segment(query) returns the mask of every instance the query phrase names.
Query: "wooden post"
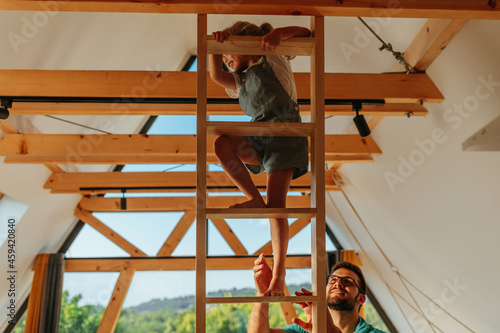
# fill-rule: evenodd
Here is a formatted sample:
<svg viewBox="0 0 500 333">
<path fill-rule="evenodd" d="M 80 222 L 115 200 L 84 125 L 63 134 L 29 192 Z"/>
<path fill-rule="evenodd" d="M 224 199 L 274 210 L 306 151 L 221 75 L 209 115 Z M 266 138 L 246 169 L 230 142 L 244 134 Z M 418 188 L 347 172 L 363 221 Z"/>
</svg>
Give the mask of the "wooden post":
<svg viewBox="0 0 500 333">
<path fill-rule="evenodd" d="M 207 150 L 206 146 L 207 134 L 206 124 L 207 84 L 207 47 L 206 43 L 207 27 L 207 14 L 198 14 L 197 45 L 197 170 L 197 184 L 196 223 L 196 301 L 195 305 L 196 315 L 196 333 L 205 333 L 206 319 L 206 221 L 206 204 Z"/>
<path fill-rule="evenodd" d="M 318 301 L 313 303 L 313 333 L 321 333 L 326 332 L 326 291 L 325 289 L 326 281 L 325 222 L 325 162 L 324 153 L 325 141 L 324 130 L 325 126 L 324 113 L 324 17 L 311 17 L 311 29 L 313 36 L 317 41 L 311 56 L 311 121 L 316 124 L 316 130 L 314 134 L 311 138 L 311 206 L 317 208 L 317 213 L 316 217 L 312 219 L 312 243 L 312 247 L 311 251 L 312 257 L 311 263 L 312 273 L 312 288 L 319 297 Z"/>
</svg>

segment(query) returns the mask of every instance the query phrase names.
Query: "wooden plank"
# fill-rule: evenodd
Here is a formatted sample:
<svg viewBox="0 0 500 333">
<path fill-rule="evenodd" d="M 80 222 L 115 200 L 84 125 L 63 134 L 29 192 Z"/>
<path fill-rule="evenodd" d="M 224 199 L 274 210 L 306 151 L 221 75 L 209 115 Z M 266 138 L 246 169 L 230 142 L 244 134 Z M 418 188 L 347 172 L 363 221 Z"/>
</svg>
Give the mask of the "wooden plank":
<svg viewBox="0 0 500 333">
<path fill-rule="evenodd" d="M 125 269 L 132 269 L 136 271 L 167 271 L 194 270 L 196 261 L 195 257 L 179 257 L 157 258 L 147 257 L 149 258 L 102 258 L 68 259 L 65 260 L 65 272 L 119 272 Z M 207 257 L 207 270 L 251 270 L 253 266 L 256 256 L 249 256 L 245 257 Z M 289 269 L 311 268 L 311 257 L 308 255 L 295 255 L 293 256 L 288 256 L 286 260 L 286 268 Z"/>
<path fill-rule="evenodd" d="M 0 96 L 69 97 L 103 97 L 114 98 L 117 102 L 112 104 L 112 108 L 128 111 L 130 107 L 126 104 L 137 102 L 138 89 L 141 88 L 139 101 L 145 98 L 196 98 L 196 73 L 191 72 L 135 71 L 82 71 L 28 70 L 0 70 Z M 402 74 L 369 74 L 347 73 L 326 73 L 325 78 L 325 99 L 381 99 L 389 103 L 415 103 L 423 99 L 430 103 L 440 103 L 444 98 L 430 78 L 425 74 L 406 75 Z M 310 73 L 294 73 L 298 99 L 310 99 Z M 224 89 L 209 80 L 207 86 L 207 96 L 211 98 L 228 98 Z"/>
<path fill-rule="evenodd" d="M 146 257 L 147 255 L 129 242 L 113 230 L 96 218 L 90 213 L 82 210 L 81 208 L 77 207 L 75 210 L 75 216 L 79 218 L 81 221 L 86 223 L 92 227 L 114 243 L 132 256 Z"/>
<path fill-rule="evenodd" d="M 453 39 L 468 21 L 467 19 L 429 19 L 424 25 L 410 45 L 404 53 L 405 58 L 408 63 L 419 71 L 425 71 L 447 46 Z M 394 66 L 393 71 L 401 71 L 405 69 L 399 62 Z"/>
<path fill-rule="evenodd" d="M 287 122 L 218 122 L 210 121 L 207 126 L 207 131 L 209 135 L 223 135 L 246 136 L 310 136 L 315 129 L 315 124 L 309 123 Z"/>
<path fill-rule="evenodd" d="M 196 333 L 204 333 L 206 324 L 206 277 L 207 219 L 206 212 L 207 194 L 206 190 L 207 178 L 207 113 L 206 109 L 207 103 L 207 45 L 206 41 L 207 29 L 207 14 L 197 14 L 197 64 L 196 83 L 197 119 L 196 140 L 197 144 L 196 153 L 196 171 L 197 175 L 196 184 L 196 293 L 195 310 L 196 318 L 195 329 Z"/>
<path fill-rule="evenodd" d="M 139 197 L 137 198 L 127 198 L 127 212 L 175 212 L 191 210 L 195 211 L 196 197 Z M 79 205 L 83 210 L 94 212 L 120 212 L 120 198 L 90 197 L 85 197 L 80 200 Z M 211 196 L 207 198 L 207 207 L 228 207 L 245 200 L 244 196 Z M 304 207 L 310 207 L 310 196 L 289 196 L 287 199 L 287 207 L 291 208 Z"/>
<path fill-rule="evenodd" d="M 310 219 L 300 218 L 295 221 L 290 225 L 289 230 L 289 239 L 290 239 L 303 229 L 310 223 Z M 254 255 L 259 255 L 263 253 L 267 255 L 271 255 L 272 253 L 272 242 L 270 241 L 267 243 L 255 252 Z M 289 207 L 288 202 L 287 203 L 287 207 Z"/>
<path fill-rule="evenodd" d="M 280 306 L 284 320 L 287 325 L 292 325 L 293 323 L 293 318 L 298 318 L 297 313 L 293 304 L 294 303 L 280 303 Z M 290 293 L 288 288 L 285 284 L 284 292 L 286 296 L 290 296 Z"/>
<path fill-rule="evenodd" d="M 296 37 L 284 40 L 280 44 L 274 51 L 265 51 L 261 49 L 262 37 L 258 36 L 230 36 L 230 38 L 223 43 L 218 43 L 210 34 L 207 38 L 207 52 L 210 54 L 222 54 L 245 55 L 282 55 L 309 56 L 311 53 L 316 41 L 312 38 L 304 38 Z"/>
<path fill-rule="evenodd" d="M 41 318 L 41 311 L 46 277 L 47 267 L 49 259 L 50 254 L 45 253 L 43 254 L 37 254 L 36 261 L 34 266 L 34 270 L 33 281 L 31 287 L 31 291 L 28 303 L 27 311 L 27 315 L 25 327 L 25 332 L 38 332 Z"/>
<path fill-rule="evenodd" d="M 98 328 L 97 333 L 105 333 L 114 332 L 119 318 L 121 313 L 122 307 L 125 300 L 126 296 L 134 275 L 134 270 L 127 269 L 122 271 L 121 271 L 117 281 L 110 300 L 105 310 L 100 324 Z"/>
<path fill-rule="evenodd" d="M 317 215 L 312 218 L 311 233 L 311 254 L 312 290 L 316 291 L 318 301 L 313 303 L 312 312 L 312 317 L 313 333 L 321 333 L 326 332 L 327 326 L 326 296 L 324 287 L 326 284 L 326 257 L 325 236 L 326 230 L 325 207 L 325 175 L 324 171 L 325 165 L 325 133 L 324 100 L 326 83 L 324 72 L 325 65 L 324 26 L 324 17 L 311 17 L 311 30 L 314 36 L 318 40 L 311 58 L 311 121 L 315 122 L 317 126 L 317 130 L 311 138 L 311 205 L 317 209 Z M 342 84 L 349 84 L 347 81 Z"/>
<path fill-rule="evenodd" d="M 177 246 L 183 238 L 193 223 L 196 217 L 195 210 L 191 211 L 186 211 L 161 248 L 157 254 L 158 257 L 167 256 L 171 256 L 173 252 Z"/>
<path fill-rule="evenodd" d="M 211 219 L 212 222 L 217 229 L 230 247 L 233 251 L 235 255 L 248 255 L 248 252 L 235 234 L 224 219 Z"/>
<path fill-rule="evenodd" d="M 61 173 L 59 172 L 51 174 L 43 188 L 50 189 L 52 193 L 80 193 L 85 195 L 106 193 L 113 192 L 121 192 L 121 188 L 126 188 L 128 192 L 191 192 L 195 191 L 196 185 L 196 172 L 135 172 L 131 173 L 127 172 L 97 172 Z M 209 172 L 207 175 L 207 190 L 210 192 L 240 192 L 225 172 Z M 290 191 L 310 192 L 310 174 L 308 173 L 303 176 L 292 181 Z M 250 175 L 258 188 L 265 190 L 267 185 L 267 175 L 263 173 L 258 175 Z M 338 189 L 332 177 L 326 177 L 325 187 L 327 191 L 337 191 Z M 127 210 L 132 209 L 127 206 Z"/>
<path fill-rule="evenodd" d="M 320 296 L 315 295 L 311 296 L 283 296 L 261 297 L 206 297 L 206 304 L 228 304 L 251 303 L 282 303 L 289 302 L 287 303 L 302 302 L 317 302 L 320 300 Z M 326 316 L 325 318 L 325 326 L 326 324 Z"/>
<path fill-rule="evenodd" d="M 128 135 L 87 135 L 65 134 L 5 134 L 0 141 L 0 156 L 7 156 L 5 163 L 41 163 L 52 162 L 68 164 L 156 164 L 160 163 L 173 164 L 187 164 L 196 162 L 197 137 L 190 135 L 144 135 L 140 134 Z M 328 135 L 326 144 L 325 157 L 327 161 L 355 161 L 360 160 L 364 162 L 372 160 L 366 155 L 378 155 L 382 152 L 372 138 L 362 138 L 357 135 Z M 208 146 L 208 163 L 218 163 L 214 153 L 212 143 L 215 136 L 211 136 L 202 146 Z"/>
<path fill-rule="evenodd" d="M 441 0 L 432 1 L 424 0 L 401 0 L 390 2 L 383 0 L 363 0 L 335 2 L 327 2 L 320 0 L 304 1 L 296 1 L 278 4 L 264 0 L 241 0 L 236 3 L 232 2 L 219 2 L 215 3 L 211 0 L 202 0 L 194 1 L 188 0 L 172 2 L 158 2 L 154 0 L 146 0 L 138 2 L 133 0 L 123 1 L 108 0 L 94 1 L 90 0 L 70 1 L 64 1 L 56 0 L 48 2 L 43 0 L 0 0 L 0 10 L 51 11 L 100 12 L 172 13 L 209 14 L 278 15 L 301 15 L 312 16 L 316 15 L 331 16 L 349 16 L 354 17 L 361 16 L 384 17 L 435 18 L 500 19 L 499 10 L 485 1 L 455 0 L 457 1 Z"/>
<path fill-rule="evenodd" d="M 6 195 L 2 192 L 0 192 L 0 202 L 4 197 Z"/>
<path fill-rule="evenodd" d="M 160 104 L 128 103 L 122 106 L 108 103 L 58 103 L 16 102 L 10 111 L 12 115 L 53 115 L 57 116 L 66 115 L 83 115 L 87 116 L 92 115 L 139 115 L 143 116 L 152 115 L 196 115 L 196 104 Z M 417 103 L 392 103 L 383 105 L 364 105 L 362 113 L 366 116 L 405 116 L 410 112 L 415 116 L 425 116 L 428 112 L 425 107 Z M 222 105 L 208 104 L 207 109 L 208 115 L 242 115 L 243 113 L 239 104 L 220 104 Z M 351 105 L 325 105 L 325 116 L 354 116 Z M 300 105 L 300 111 L 301 115 L 310 115 L 310 105 Z"/>
<path fill-rule="evenodd" d="M 317 215 L 317 210 L 314 208 L 227 208 L 223 209 L 215 208 L 206 208 L 206 216 L 211 219 L 216 218 L 240 219 L 257 218 L 265 219 L 270 218 L 311 218 Z"/>
</svg>

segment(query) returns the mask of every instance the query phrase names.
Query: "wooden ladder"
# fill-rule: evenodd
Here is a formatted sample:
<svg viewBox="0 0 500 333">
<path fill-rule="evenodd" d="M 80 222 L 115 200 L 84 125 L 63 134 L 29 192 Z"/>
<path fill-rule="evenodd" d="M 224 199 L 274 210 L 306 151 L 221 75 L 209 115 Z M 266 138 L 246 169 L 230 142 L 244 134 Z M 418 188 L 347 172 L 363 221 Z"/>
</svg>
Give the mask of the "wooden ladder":
<svg viewBox="0 0 500 333">
<path fill-rule="evenodd" d="M 313 302 L 313 325 L 315 333 L 326 332 L 326 296 L 325 292 L 327 261 L 325 246 L 325 168 L 324 75 L 324 17 L 311 17 L 312 38 L 294 38 L 284 41 L 275 51 L 265 52 L 260 49 L 260 37 L 233 37 L 223 44 L 216 43 L 211 36 L 207 36 L 207 14 L 199 14 L 197 34 L 197 196 L 196 221 L 196 333 L 204 333 L 206 324 L 206 304 L 273 302 Z M 311 264 L 313 296 L 253 297 L 224 297 L 212 298 L 206 297 L 206 235 L 207 219 L 216 218 L 269 218 L 272 217 L 292 218 L 301 217 L 311 218 L 312 234 Z M 206 185 L 207 181 L 207 135 L 220 135 L 224 134 L 241 136 L 253 135 L 257 132 L 266 133 L 269 137 L 269 130 L 273 131 L 271 136 L 310 136 L 311 158 L 311 208 L 215 209 L 206 207 L 207 201 Z M 310 91 L 311 105 L 311 123 L 270 123 L 254 122 L 250 123 L 216 122 L 207 120 L 207 54 L 255 54 L 307 55 L 311 57 Z"/>
</svg>

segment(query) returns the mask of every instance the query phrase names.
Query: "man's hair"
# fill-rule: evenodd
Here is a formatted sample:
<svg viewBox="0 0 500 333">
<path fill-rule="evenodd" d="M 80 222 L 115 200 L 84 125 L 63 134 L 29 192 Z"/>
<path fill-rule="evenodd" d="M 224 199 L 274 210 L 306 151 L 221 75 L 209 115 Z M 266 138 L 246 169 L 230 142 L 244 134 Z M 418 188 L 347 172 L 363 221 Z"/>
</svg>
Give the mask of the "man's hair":
<svg viewBox="0 0 500 333">
<path fill-rule="evenodd" d="M 366 294 L 366 282 L 363 274 L 361 270 L 358 266 L 346 261 L 341 261 L 334 265 L 331 270 L 330 275 L 334 273 L 337 270 L 342 268 L 347 269 L 355 273 L 358 277 L 360 281 L 359 285 L 360 293 L 362 294 Z"/>
</svg>

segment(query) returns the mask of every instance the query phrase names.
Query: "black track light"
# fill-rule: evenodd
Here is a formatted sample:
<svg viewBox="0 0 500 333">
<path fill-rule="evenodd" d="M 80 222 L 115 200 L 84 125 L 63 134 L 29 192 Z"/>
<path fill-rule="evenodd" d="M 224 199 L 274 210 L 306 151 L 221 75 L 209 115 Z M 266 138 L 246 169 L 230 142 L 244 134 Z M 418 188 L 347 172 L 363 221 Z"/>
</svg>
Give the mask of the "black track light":
<svg viewBox="0 0 500 333">
<path fill-rule="evenodd" d="M 359 112 L 362 108 L 362 103 L 355 100 L 352 104 L 353 109 L 356 113 L 356 115 L 353 119 L 354 122 L 356 126 L 361 137 L 365 137 L 371 134 L 371 131 L 363 115 L 360 115 Z"/>
<path fill-rule="evenodd" d="M 120 198 L 120 209 L 123 210 L 127 210 L 127 197 L 126 199 L 125 194 L 126 190 L 124 189 L 122 189 L 122 198 Z"/>
<path fill-rule="evenodd" d="M 0 111 L 0 119 L 7 119 L 9 116 L 9 111 L 8 109 L 12 107 L 12 101 L 10 100 L 1 100 Z"/>
</svg>

